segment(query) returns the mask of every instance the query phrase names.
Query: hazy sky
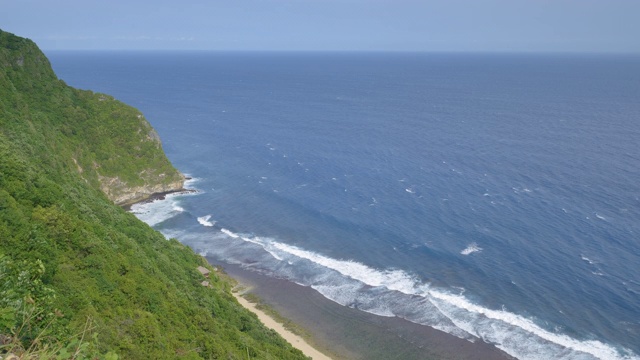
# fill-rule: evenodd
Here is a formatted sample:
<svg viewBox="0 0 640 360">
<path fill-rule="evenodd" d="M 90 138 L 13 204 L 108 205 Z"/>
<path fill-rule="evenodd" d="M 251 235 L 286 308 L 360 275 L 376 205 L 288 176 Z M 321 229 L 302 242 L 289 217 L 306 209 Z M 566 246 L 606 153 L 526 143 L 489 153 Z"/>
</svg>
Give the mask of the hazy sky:
<svg viewBox="0 0 640 360">
<path fill-rule="evenodd" d="M 44 50 L 63 49 L 192 49 L 215 50 L 360 50 L 425 51 L 567 51 L 640 52 L 640 0 L 208 0 L 0 0 L 0 29 L 35 40 Z"/>
</svg>

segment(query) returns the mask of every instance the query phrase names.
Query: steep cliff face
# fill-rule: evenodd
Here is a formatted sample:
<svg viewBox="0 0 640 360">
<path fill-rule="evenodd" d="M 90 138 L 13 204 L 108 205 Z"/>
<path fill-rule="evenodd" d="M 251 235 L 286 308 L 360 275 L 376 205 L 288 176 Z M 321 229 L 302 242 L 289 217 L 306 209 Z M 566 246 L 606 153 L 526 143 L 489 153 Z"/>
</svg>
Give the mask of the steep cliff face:
<svg viewBox="0 0 640 360">
<path fill-rule="evenodd" d="M 118 127 L 118 131 L 107 135 L 108 139 L 116 139 L 111 146 L 105 146 L 113 151 L 113 148 L 129 148 L 127 152 L 114 153 L 106 159 L 96 160 L 92 165 L 92 170 L 96 173 L 101 191 L 112 201 L 118 205 L 126 205 L 141 201 L 155 194 L 172 192 L 184 190 L 183 188 L 185 177 L 170 165 L 163 152 L 160 137 L 143 116 L 133 109 L 137 113 L 131 113 L 132 109 L 107 96 L 100 94 L 100 106 L 109 107 L 109 102 L 113 101 L 119 107 L 126 109 L 119 119 L 123 124 Z M 118 138 L 124 134 L 130 135 L 128 142 Z M 112 117 L 116 112 L 109 111 Z M 127 163 L 126 167 L 118 164 Z"/>
<path fill-rule="evenodd" d="M 96 173 L 100 188 L 110 200 L 119 205 L 125 205 L 141 201 L 156 193 L 165 193 L 183 190 L 185 177 L 171 166 L 164 154 L 159 136 L 144 117 L 136 110 L 106 95 L 98 94 L 98 103 L 94 104 L 96 109 L 95 113 L 109 114 L 109 117 L 117 119 L 119 127 L 110 129 L 104 128 L 100 130 L 105 137 L 102 141 L 102 152 L 109 152 L 109 156 L 96 159 L 91 168 Z M 106 123 L 109 119 L 104 119 L 101 123 Z M 128 151 L 117 151 L 122 149 L 128 149 Z"/>
<path fill-rule="evenodd" d="M 184 178 L 169 183 L 163 182 L 164 174 L 160 174 L 157 178 L 150 178 L 144 185 L 131 187 L 128 183 L 124 182 L 118 177 L 111 178 L 99 176 L 100 185 L 100 189 L 105 193 L 108 198 L 118 205 L 127 205 L 142 201 L 154 194 L 169 193 L 183 190 Z"/>
<path fill-rule="evenodd" d="M 25 136 L 24 129 L 33 138 L 44 137 L 41 143 L 48 143 L 60 149 L 65 156 L 64 161 L 73 162 L 66 165 L 79 172 L 86 182 L 99 189 L 114 203 L 122 205 L 142 200 L 154 193 L 181 190 L 185 178 L 170 163 L 163 152 L 159 136 L 139 111 L 107 95 L 71 88 L 56 77 L 47 59 L 32 41 L 4 32 L 0 32 L 0 85 L 0 109 L 4 114 L 2 121 L 7 125 L 3 130 L 9 136 Z M 41 153 L 33 154 L 41 158 Z"/>
</svg>

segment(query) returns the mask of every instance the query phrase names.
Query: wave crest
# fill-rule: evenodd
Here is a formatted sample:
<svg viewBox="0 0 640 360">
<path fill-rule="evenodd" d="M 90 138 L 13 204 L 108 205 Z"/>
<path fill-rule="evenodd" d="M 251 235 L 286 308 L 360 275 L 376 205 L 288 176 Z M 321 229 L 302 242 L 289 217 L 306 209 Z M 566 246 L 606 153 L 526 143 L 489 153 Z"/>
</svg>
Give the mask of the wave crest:
<svg viewBox="0 0 640 360">
<path fill-rule="evenodd" d="M 620 349 L 596 340 L 578 340 L 561 333 L 554 332 L 537 325 L 535 320 L 502 309 L 498 310 L 486 308 L 473 302 L 463 295 L 464 290 L 455 292 L 451 289 L 438 288 L 401 269 L 378 269 L 354 260 L 336 259 L 270 238 L 236 234 L 224 228 L 221 232 L 233 240 L 238 240 L 247 245 L 257 245 L 271 261 L 256 261 L 246 266 L 281 277 L 305 286 L 310 286 L 327 298 L 340 304 L 382 316 L 397 316 L 416 323 L 429 326 L 468 340 L 479 338 L 496 346 L 517 359 L 640 359 L 630 350 Z M 223 258 L 243 264 L 247 256 L 243 250 L 243 259 L 229 259 L 229 253 L 220 254 Z M 469 248 L 481 250 L 476 244 L 471 244 Z"/>
<path fill-rule="evenodd" d="M 206 227 L 212 227 L 215 225 L 216 221 L 210 221 L 211 217 L 211 215 L 205 215 L 207 216 L 198 217 L 197 220 L 200 224 Z"/>
</svg>

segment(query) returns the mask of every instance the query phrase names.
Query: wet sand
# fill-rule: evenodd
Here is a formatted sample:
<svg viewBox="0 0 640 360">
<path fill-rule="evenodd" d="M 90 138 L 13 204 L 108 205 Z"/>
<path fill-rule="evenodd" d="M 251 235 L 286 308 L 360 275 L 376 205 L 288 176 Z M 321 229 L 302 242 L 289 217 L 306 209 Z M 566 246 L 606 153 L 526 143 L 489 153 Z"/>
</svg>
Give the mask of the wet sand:
<svg viewBox="0 0 640 360">
<path fill-rule="evenodd" d="M 213 265 L 222 266 L 229 275 L 251 288 L 249 292 L 256 295 L 286 318 L 291 320 L 309 332 L 311 336 L 309 344 L 334 359 L 464 359 L 503 360 L 513 358 L 495 347 L 479 340 L 473 343 L 432 328 L 415 324 L 402 319 L 377 316 L 343 306 L 327 299 L 313 289 L 295 284 L 284 280 L 271 278 L 251 271 L 244 270 L 238 266 L 221 263 L 208 259 Z"/>
<path fill-rule="evenodd" d="M 331 358 L 325 355 L 314 348 L 301 337 L 288 330 L 281 324 L 277 322 L 267 314 L 257 308 L 256 305 L 245 299 L 237 293 L 233 293 L 233 294 L 240 304 L 257 315 L 261 322 L 268 327 L 274 330 L 295 347 L 302 351 L 306 356 L 310 357 L 314 360 L 331 360 Z"/>
</svg>

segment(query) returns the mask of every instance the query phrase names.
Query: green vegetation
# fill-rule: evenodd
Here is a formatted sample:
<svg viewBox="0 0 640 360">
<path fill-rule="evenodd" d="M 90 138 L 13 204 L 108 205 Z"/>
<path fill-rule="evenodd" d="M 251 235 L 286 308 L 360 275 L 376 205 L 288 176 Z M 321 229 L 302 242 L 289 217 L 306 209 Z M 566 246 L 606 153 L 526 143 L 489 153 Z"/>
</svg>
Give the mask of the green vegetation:
<svg viewBox="0 0 640 360">
<path fill-rule="evenodd" d="M 254 315 L 241 307 L 230 293 L 231 284 L 212 271 L 208 287 L 202 286 L 203 277 L 195 268 L 200 265 L 210 268 L 204 259 L 176 240 L 169 240 L 116 205 L 104 194 L 111 183 L 103 179 L 117 179 L 123 187 L 148 186 L 181 181 L 181 176 L 170 164 L 163 153 L 154 131 L 138 112 L 106 95 L 73 89 L 55 76 L 48 61 L 33 42 L 0 30 L 0 354 L 13 353 L 29 358 L 50 358 L 161 359 L 165 358 L 260 359 L 304 359 L 303 355 L 258 321 Z"/>
<path fill-rule="evenodd" d="M 255 304 L 256 308 L 262 311 L 277 322 L 283 325 L 284 328 L 293 333 L 303 338 L 306 342 L 312 343 L 311 334 L 306 330 L 295 323 L 289 319 L 283 316 L 279 313 L 271 306 L 262 299 L 256 295 L 252 293 L 246 293 L 242 295 L 247 301 Z"/>
</svg>

